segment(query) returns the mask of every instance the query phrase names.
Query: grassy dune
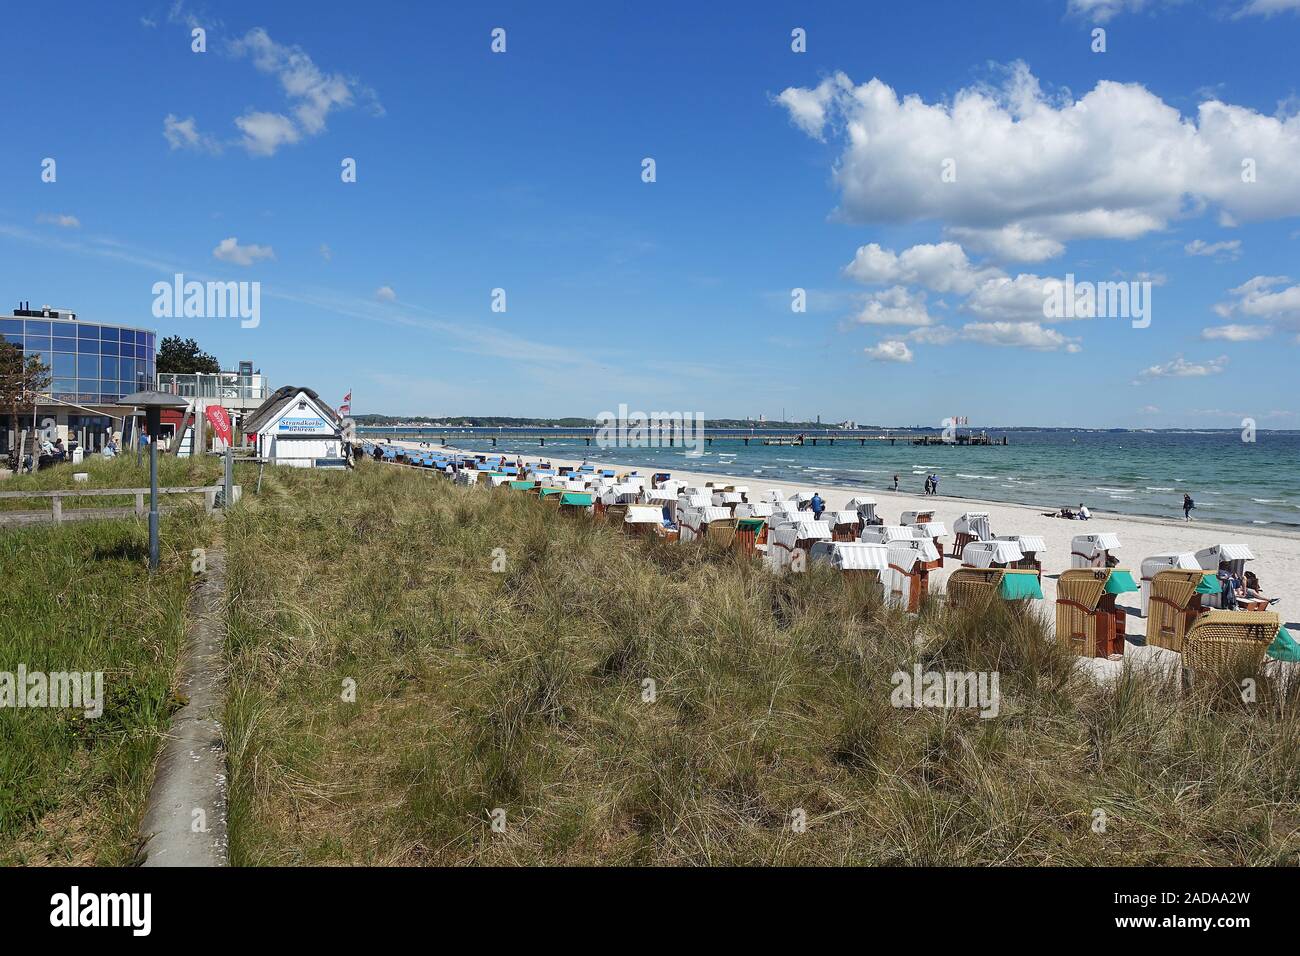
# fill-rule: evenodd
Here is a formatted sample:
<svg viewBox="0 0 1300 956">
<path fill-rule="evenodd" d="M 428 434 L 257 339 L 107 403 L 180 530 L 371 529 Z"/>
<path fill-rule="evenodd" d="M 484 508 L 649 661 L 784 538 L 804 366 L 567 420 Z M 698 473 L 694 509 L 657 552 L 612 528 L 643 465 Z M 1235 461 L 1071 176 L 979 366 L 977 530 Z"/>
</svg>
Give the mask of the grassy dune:
<svg viewBox="0 0 1300 956">
<path fill-rule="evenodd" d="M 626 539 L 605 526 L 548 511 L 519 493 L 458 488 L 431 476 L 370 463 L 354 474 L 278 471 L 226 524 L 231 597 L 229 736 L 233 861 L 240 864 L 1280 864 L 1300 860 L 1300 700 L 1267 694 L 1250 706 L 1210 681 L 1189 694 L 1136 677 L 1102 691 L 1076 677 L 1038 619 L 1016 617 L 1000 606 L 958 616 L 935 604 L 915 618 L 882 607 L 877 596 L 823 568 L 779 579 L 728 552 Z M 1001 716 L 982 720 L 972 711 L 898 709 L 890 705 L 891 674 L 919 661 L 925 669 L 1000 672 Z M 504 811 L 503 833 L 490 826 L 497 809 Z M 499 547 L 505 571 L 491 569 Z M 356 703 L 342 699 L 354 680 Z"/>
<path fill-rule="evenodd" d="M 152 579 L 147 571 L 147 525 L 141 520 L 92 521 L 0 531 L 0 671 L 15 672 L 21 663 L 29 670 L 104 672 L 105 707 L 102 716 L 89 720 L 81 711 L 0 708 L 0 864 L 126 864 L 134 856 L 137 830 L 152 779 L 155 754 L 169 714 L 175 709 L 175 671 L 184 628 L 184 604 L 191 581 L 191 548 L 208 546 L 213 526 L 200 501 L 169 514 L 161 528 L 162 568 Z M 0 488 L 13 488 L 19 479 L 0 482 Z"/>
<path fill-rule="evenodd" d="M 79 464 L 66 463 L 29 474 L 16 474 L 0 482 L 1 492 L 66 490 L 76 488 L 94 489 L 140 487 L 149 487 L 149 460 L 146 453 L 138 467 L 132 454 L 110 459 L 95 454 Z M 166 454 L 159 457 L 159 486 L 197 486 L 219 483 L 221 476 L 221 462 L 213 457 L 176 459 Z M 63 499 L 64 509 L 133 506 L 134 496 L 89 496 L 80 498 L 67 497 Z M 45 500 L 0 499 L 0 511 L 50 510 L 50 502 Z M 74 483 L 73 474 L 85 472 L 88 476 L 85 483 Z M 163 504 L 167 506 L 189 499 L 164 497 Z M 243 481 L 247 478 L 242 472 L 236 481 Z"/>
</svg>

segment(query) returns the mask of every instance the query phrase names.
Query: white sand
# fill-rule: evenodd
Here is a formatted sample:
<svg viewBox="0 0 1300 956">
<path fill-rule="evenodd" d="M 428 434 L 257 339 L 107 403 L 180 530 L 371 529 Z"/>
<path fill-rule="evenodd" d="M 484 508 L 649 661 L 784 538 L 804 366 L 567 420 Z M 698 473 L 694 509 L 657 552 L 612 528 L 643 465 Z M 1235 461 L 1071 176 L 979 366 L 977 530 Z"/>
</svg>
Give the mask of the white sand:
<svg viewBox="0 0 1300 956">
<path fill-rule="evenodd" d="M 1070 566 L 1071 541 L 1074 535 L 1114 531 L 1123 545 L 1118 552 L 1121 567 L 1129 569 L 1137 581 L 1143 559 L 1162 552 L 1195 551 L 1222 542 L 1246 542 L 1257 558 L 1247 566 L 1258 576 L 1264 593 L 1281 599 L 1271 608 L 1296 635 L 1300 630 L 1300 533 L 1278 529 L 1250 528 L 1197 521 L 1192 522 L 1093 511 L 1093 520 L 1083 521 L 1046 517 L 1037 507 L 939 495 L 927 497 L 862 488 L 858 490 L 672 469 L 673 478 L 701 485 L 710 480 L 748 486 L 754 496 L 770 488 L 782 490 L 788 498 L 796 492 L 819 492 L 830 510 L 841 509 L 853 496 L 873 497 L 878 503 L 877 513 L 889 524 L 897 524 L 903 511 L 933 510 L 949 532 L 942 540 L 945 552 L 944 567 L 931 575 L 931 587 L 941 586 L 960 560 L 947 556 L 953 542 L 955 520 L 966 511 L 988 512 L 993 533 L 1037 535 L 1044 539 L 1049 551 L 1042 557 L 1045 604 L 1049 611 L 1056 599 L 1056 577 Z M 1127 594 L 1120 599 L 1128 614 L 1129 635 L 1146 634 L 1137 594 Z M 658 469 L 586 458 L 588 464 L 649 475 Z M 545 460 L 557 467 L 581 465 L 582 461 L 543 454 L 522 455 L 526 462 Z M 419 442 L 390 442 L 418 449 Z M 484 454 L 480 451 L 447 448 L 465 454 Z M 1161 649 L 1152 648 L 1143 652 L 1150 655 Z"/>
</svg>

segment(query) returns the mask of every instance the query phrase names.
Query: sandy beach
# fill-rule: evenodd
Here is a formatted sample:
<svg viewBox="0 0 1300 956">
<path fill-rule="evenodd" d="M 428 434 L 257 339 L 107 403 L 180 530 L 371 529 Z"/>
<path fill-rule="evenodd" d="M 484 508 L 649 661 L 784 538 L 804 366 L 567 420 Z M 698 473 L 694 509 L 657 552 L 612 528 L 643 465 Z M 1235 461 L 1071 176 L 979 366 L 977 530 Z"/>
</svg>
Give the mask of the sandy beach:
<svg viewBox="0 0 1300 956">
<path fill-rule="evenodd" d="M 947 556 L 954 538 L 953 529 L 957 517 L 971 510 L 988 512 L 994 533 L 1041 535 L 1049 548 L 1043 559 L 1043 588 L 1047 606 L 1056 600 L 1056 577 L 1070 566 L 1070 542 L 1075 535 L 1111 531 L 1120 537 L 1119 565 L 1132 571 L 1136 580 L 1144 557 L 1171 551 L 1195 551 L 1222 542 L 1245 542 L 1257 558 L 1247 566 L 1258 576 L 1265 594 L 1281 599 L 1272 608 L 1289 628 L 1300 628 L 1300 533 L 1279 529 L 1249 528 L 1211 523 L 1114 514 L 1094 509 L 1090 522 L 1049 517 L 1034 507 L 965 498 L 926 497 L 909 494 L 768 480 L 756 482 L 728 474 L 673 470 L 673 477 L 701 484 L 711 480 L 748 486 L 755 495 L 771 488 L 783 491 L 787 498 L 797 492 L 819 492 L 830 510 L 841 508 L 854 496 L 873 497 L 878 503 L 878 512 L 887 523 L 896 524 L 904 511 L 933 510 L 946 527 L 944 567 L 934 574 L 931 584 L 941 586 L 960 560 Z M 1119 601 L 1128 611 L 1128 634 L 1142 636 L 1146 626 L 1136 594 L 1128 594 Z M 578 466 L 582 460 L 535 454 L 523 456 L 526 462 L 545 460 L 556 466 Z M 648 470 L 605 458 L 587 458 L 586 463 L 621 471 Z M 484 452 L 450 447 L 444 450 L 476 455 Z M 390 444 L 419 449 L 420 443 L 395 441 Z"/>
</svg>

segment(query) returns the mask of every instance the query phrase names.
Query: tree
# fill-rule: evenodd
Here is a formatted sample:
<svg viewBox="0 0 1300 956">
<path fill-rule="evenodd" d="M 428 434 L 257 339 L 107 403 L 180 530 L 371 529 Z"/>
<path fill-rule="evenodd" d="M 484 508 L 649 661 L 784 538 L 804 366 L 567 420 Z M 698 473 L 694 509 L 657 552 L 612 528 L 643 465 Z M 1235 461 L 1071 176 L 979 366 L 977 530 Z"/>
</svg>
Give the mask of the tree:
<svg viewBox="0 0 1300 956">
<path fill-rule="evenodd" d="M 0 407 L 10 410 L 16 440 L 21 431 L 20 416 L 21 411 L 34 410 L 39 395 L 47 390 L 51 382 L 50 367 L 42 363 L 36 355 L 24 356 L 23 349 L 12 343 L 0 341 Z M 22 454 L 15 444 L 13 453 Z"/>
<path fill-rule="evenodd" d="M 196 373 L 215 374 L 221 371 L 220 365 L 214 355 L 201 351 L 195 339 L 183 339 L 179 336 L 169 336 L 162 339 L 156 361 L 156 371 L 160 373 Z"/>
</svg>

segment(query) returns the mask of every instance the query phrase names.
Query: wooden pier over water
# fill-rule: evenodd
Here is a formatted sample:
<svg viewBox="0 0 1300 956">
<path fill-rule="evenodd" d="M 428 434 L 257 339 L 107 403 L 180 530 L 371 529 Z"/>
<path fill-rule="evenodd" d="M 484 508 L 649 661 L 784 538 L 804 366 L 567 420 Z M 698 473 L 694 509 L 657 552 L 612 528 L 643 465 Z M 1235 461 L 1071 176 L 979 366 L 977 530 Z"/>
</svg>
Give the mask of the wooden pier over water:
<svg viewBox="0 0 1300 956">
<path fill-rule="evenodd" d="M 1008 444 L 1006 436 L 1000 438 L 984 435 L 959 434 L 950 439 L 940 434 L 891 433 L 863 435 L 847 433 L 843 435 L 822 434 L 816 435 L 703 435 L 706 446 L 733 442 L 760 445 L 795 447 L 857 443 L 864 447 L 868 442 L 935 446 L 1004 446 Z M 596 430 L 543 429 L 534 431 L 485 432 L 461 432 L 452 430 L 436 432 L 420 429 L 364 427 L 358 430 L 364 437 L 374 440 L 420 440 L 445 447 L 473 442 L 488 441 L 494 449 L 499 441 L 518 442 L 536 441 L 543 448 L 548 440 L 572 441 L 583 440 L 588 447 L 598 440 Z M 685 447 L 689 442 L 680 432 L 649 435 L 654 446 Z"/>
</svg>

